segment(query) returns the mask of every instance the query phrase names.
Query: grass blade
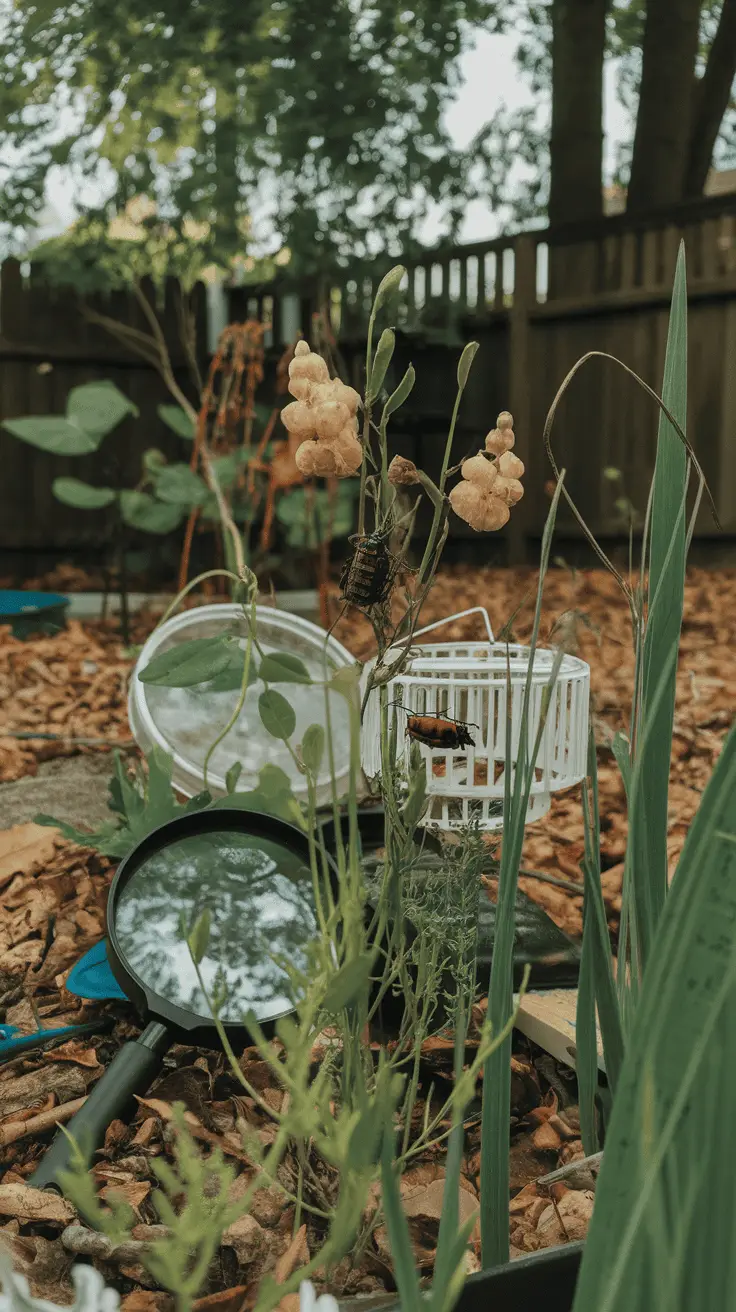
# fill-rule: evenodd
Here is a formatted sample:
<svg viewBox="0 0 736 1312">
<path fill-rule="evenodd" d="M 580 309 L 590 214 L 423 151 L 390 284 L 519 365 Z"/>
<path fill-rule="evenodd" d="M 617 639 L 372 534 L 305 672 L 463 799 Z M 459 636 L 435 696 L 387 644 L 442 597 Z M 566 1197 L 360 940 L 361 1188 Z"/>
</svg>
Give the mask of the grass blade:
<svg viewBox="0 0 736 1312">
<path fill-rule="evenodd" d="M 394 1274 L 399 1295 L 402 1312 L 421 1312 L 422 1298 L 407 1219 L 403 1209 L 393 1163 L 393 1131 L 390 1127 L 384 1135 L 381 1165 L 382 1197 L 391 1254 L 394 1266 Z"/>
<path fill-rule="evenodd" d="M 596 1115 L 596 1096 L 598 1080 L 595 991 L 593 975 L 593 963 L 597 948 L 593 928 L 593 910 L 586 900 L 583 913 L 583 938 L 578 982 L 576 1016 L 576 1044 L 575 1065 L 577 1078 L 581 1136 L 585 1155 L 592 1155 L 600 1149 Z"/>
<path fill-rule="evenodd" d="M 539 632 L 543 591 L 556 515 L 563 484 L 564 472 L 558 483 L 545 526 L 542 542 L 536 607 L 530 646 L 529 669 L 522 707 L 517 760 L 511 784 L 511 727 L 509 722 L 511 698 L 507 692 L 507 710 L 503 840 L 498 885 L 498 900 L 489 992 L 488 1012 L 495 1034 L 501 1031 L 513 1009 L 513 959 L 516 896 L 527 809 L 536 757 L 543 729 L 542 722 L 530 758 L 529 747 L 529 710 L 532 684 L 531 673 Z M 485 1269 L 507 1261 L 509 1253 L 509 1148 L 511 1031 L 493 1052 L 484 1066 L 481 1143 L 481 1238 L 482 1262 Z M 553 687 L 562 657 L 561 650 L 554 663 L 548 687 Z"/>
<path fill-rule="evenodd" d="M 736 813 L 732 804 L 736 788 L 736 727 L 732 728 L 690 828 L 659 926 L 620 1078 L 597 1191 L 596 1204 L 577 1288 L 573 1312 L 651 1312 L 650 1281 L 641 1277 L 654 1256 L 653 1235 L 646 1222 L 654 1192 L 673 1180 L 677 1187 L 668 1191 L 668 1228 L 674 1234 L 699 1185 L 703 1150 L 703 1107 L 710 1091 L 722 1109 L 730 1103 L 736 1043 L 732 1009 L 736 1000 L 736 842 Z M 733 1217 L 733 1162 L 718 1149 L 719 1124 L 713 1128 L 714 1143 L 708 1189 L 692 1212 L 697 1235 L 703 1240 L 717 1223 L 717 1209 L 728 1202 L 727 1216 Z M 679 1289 L 676 1309 L 731 1306 L 701 1290 L 698 1301 L 688 1300 Z M 705 1238 L 712 1264 L 731 1266 L 730 1252 L 718 1250 Z M 720 1269 L 709 1276 L 713 1292 L 725 1289 Z M 719 1066 L 708 1060 L 713 1051 L 723 1055 Z M 641 1095 L 648 1082 L 651 1093 L 648 1101 Z M 648 1065 L 652 1080 L 641 1080 Z"/>
<path fill-rule="evenodd" d="M 631 822 L 632 853 L 636 863 L 633 878 L 638 920 L 637 927 L 642 970 L 648 959 L 667 893 L 667 822 L 669 778 L 675 700 L 676 662 L 671 670 L 667 687 L 655 711 L 652 702 L 664 661 L 679 644 L 683 610 L 686 555 L 686 522 L 684 511 L 689 462 L 686 448 L 664 413 L 660 413 L 656 459 L 652 489 L 651 518 L 648 546 L 649 568 L 649 595 L 657 600 L 647 619 L 642 656 L 641 727 L 653 718 L 654 728 L 648 739 L 641 786 L 643 791 L 636 822 Z M 687 294 L 684 244 L 680 245 L 671 305 L 662 394 L 662 401 L 686 433 L 687 416 Z"/>
<path fill-rule="evenodd" d="M 442 1212 L 438 1237 L 433 1283 L 433 1293 L 438 1290 L 440 1296 L 451 1284 L 455 1266 L 453 1250 L 460 1225 L 459 1197 L 464 1135 L 463 1118 L 465 1109 L 457 1098 L 453 1104 L 452 1116 L 453 1122 L 448 1144 Z M 462 1073 L 465 1053 L 466 1023 L 464 1007 L 459 1004 L 455 1019 L 454 1080 L 457 1089 Z"/>
<path fill-rule="evenodd" d="M 585 917 L 581 969 L 581 978 L 589 968 L 598 1014 L 607 1079 L 612 1092 L 616 1090 L 624 1055 L 624 1033 L 613 971 L 611 946 L 601 882 L 600 831 L 597 766 L 594 730 L 591 725 L 589 733 L 588 756 L 588 776 L 583 789 L 583 804 L 585 851 L 583 866 L 584 880 L 584 911 Z M 594 1025 L 583 1012 L 583 1030 L 577 1029 L 578 1060 L 586 1063 L 589 1075 L 595 1060 L 595 1077 L 597 1086 L 597 1039 Z"/>
</svg>

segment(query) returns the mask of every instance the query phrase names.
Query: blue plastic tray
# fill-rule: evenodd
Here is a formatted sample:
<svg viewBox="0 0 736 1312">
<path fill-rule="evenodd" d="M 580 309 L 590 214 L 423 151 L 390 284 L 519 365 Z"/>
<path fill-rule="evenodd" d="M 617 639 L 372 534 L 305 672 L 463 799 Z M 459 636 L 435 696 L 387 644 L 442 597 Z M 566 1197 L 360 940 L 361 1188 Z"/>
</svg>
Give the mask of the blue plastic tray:
<svg viewBox="0 0 736 1312">
<path fill-rule="evenodd" d="M 59 594 L 21 590 L 0 590 L 0 624 L 10 624 L 14 638 L 24 639 L 35 634 L 53 634 L 65 628 L 66 624 L 66 613 L 69 606 L 69 598 Z"/>
</svg>

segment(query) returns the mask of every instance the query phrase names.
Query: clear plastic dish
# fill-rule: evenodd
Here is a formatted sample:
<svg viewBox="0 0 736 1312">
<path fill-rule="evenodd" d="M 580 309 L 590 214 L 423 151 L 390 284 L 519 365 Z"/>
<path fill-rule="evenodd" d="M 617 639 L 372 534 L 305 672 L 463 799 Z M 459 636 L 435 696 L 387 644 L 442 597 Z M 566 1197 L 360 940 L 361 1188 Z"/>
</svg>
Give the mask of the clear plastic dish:
<svg viewBox="0 0 736 1312">
<path fill-rule="evenodd" d="M 238 699 L 238 692 L 211 692 L 205 684 L 189 688 L 170 688 L 147 685 L 136 676 L 154 657 L 182 642 L 229 633 L 238 634 L 244 650 L 247 642 L 247 622 L 240 605 L 217 603 L 182 612 L 163 624 L 149 639 L 140 654 L 131 679 L 128 708 L 131 731 L 144 753 L 156 744 L 173 757 L 173 785 L 183 796 L 192 797 L 204 789 L 204 763 L 208 750 L 231 717 Z M 226 794 L 226 773 L 237 761 L 242 765 L 238 791 L 257 787 L 259 770 L 268 763 L 279 766 L 290 777 L 295 797 L 306 797 L 306 780 L 300 774 L 285 744 L 269 735 L 261 723 L 257 701 L 265 686 L 259 679 L 250 686 L 238 720 L 213 753 L 208 764 L 208 788 L 214 797 Z M 338 641 L 304 618 L 268 607 L 256 607 L 257 639 L 264 652 L 288 652 L 301 659 L 315 680 L 327 679 L 339 669 L 355 665 L 355 659 Z M 320 723 L 327 729 L 324 689 L 290 682 L 278 687 L 294 708 L 297 724 L 291 743 L 298 744 L 309 724 Z M 341 693 L 329 693 L 330 721 L 338 796 L 347 791 L 349 772 L 349 724 L 347 703 Z M 323 774 L 319 777 L 317 804 L 322 805 L 331 798 L 330 768 L 326 753 Z"/>
</svg>

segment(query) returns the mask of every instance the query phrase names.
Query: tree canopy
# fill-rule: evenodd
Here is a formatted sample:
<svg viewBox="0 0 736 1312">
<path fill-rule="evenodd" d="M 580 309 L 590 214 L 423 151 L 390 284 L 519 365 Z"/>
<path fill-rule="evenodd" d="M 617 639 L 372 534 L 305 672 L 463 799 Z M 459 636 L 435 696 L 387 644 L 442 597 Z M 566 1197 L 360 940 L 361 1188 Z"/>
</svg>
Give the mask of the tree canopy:
<svg viewBox="0 0 736 1312">
<path fill-rule="evenodd" d="M 95 176 L 103 159 L 112 187 L 107 213 L 119 212 L 134 195 L 155 197 L 163 216 L 207 222 L 212 254 L 242 249 L 253 210 L 264 203 L 285 245 L 303 262 L 311 252 L 316 261 L 371 253 L 372 233 L 385 248 L 402 249 L 425 213 L 429 199 L 445 202 L 451 227 L 463 210 L 463 158 L 453 147 L 442 122 L 442 110 L 454 88 L 458 55 L 477 25 L 492 19 L 496 0 L 374 0 L 160 0 L 152 7 L 147 0 L 77 0 L 63 7 L 54 0 L 16 1 L 6 18 L 0 98 L 0 142 L 23 154 L 0 196 L 0 220 L 17 229 L 41 210 L 46 175 L 53 164 L 72 164 L 81 176 Z"/>
<path fill-rule="evenodd" d="M 196 267 L 229 261 L 252 250 L 260 216 L 292 256 L 293 272 L 411 251 L 430 205 L 441 205 L 447 237 L 454 237 L 470 198 L 510 205 L 514 221 L 548 216 L 555 222 L 595 218 L 602 206 L 604 60 L 617 57 L 619 95 L 630 110 L 632 131 L 618 165 L 632 208 L 660 207 L 701 192 L 713 156 L 723 165 L 736 160 L 736 114 L 732 91 L 736 67 L 736 0 L 312 0 L 157 0 L 152 8 L 145 0 L 1 1 L 3 68 L 0 80 L 0 147 L 13 160 L 0 195 L 0 220 L 9 232 L 24 230 L 41 211 L 49 169 L 63 164 L 108 186 L 107 200 L 76 226 L 73 258 L 85 263 L 85 246 L 98 254 L 86 268 L 111 267 L 117 257 L 108 249 L 109 221 L 137 197 L 151 197 L 158 207 L 148 235 L 155 249 L 186 263 L 184 223 L 197 233 Z M 458 58 L 480 29 L 518 33 L 518 67 L 538 95 L 541 110 L 501 111 L 482 125 L 466 151 L 454 148 L 443 115 L 459 84 Z M 527 182 L 511 183 L 513 162 L 527 162 Z"/>
</svg>

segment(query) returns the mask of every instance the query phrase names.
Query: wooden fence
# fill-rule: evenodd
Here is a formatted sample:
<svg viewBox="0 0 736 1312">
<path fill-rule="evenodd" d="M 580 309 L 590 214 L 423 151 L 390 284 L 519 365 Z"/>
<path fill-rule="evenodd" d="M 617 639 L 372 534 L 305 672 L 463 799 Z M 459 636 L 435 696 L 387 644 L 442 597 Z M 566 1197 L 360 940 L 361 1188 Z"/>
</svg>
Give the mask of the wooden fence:
<svg viewBox="0 0 736 1312">
<path fill-rule="evenodd" d="M 437 467 L 454 396 L 456 362 L 463 343 L 473 338 L 481 343 L 462 408 L 456 448 L 458 457 L 479 446 L 501 408 L 515 413 L 518 452 L 527 467 L 526 493 L 501 537 L 513 558 L 523 558 L 527 542 L 540 536 L 548 503 L 544 485 L 551 473 L 541 440 L 546 414 L 560 384 L 574 363 L 589 350 L 617 355 L 657 390 L 661 387 L 670 292 L 680 238 L 686 243 L 690 305 L 689 433 L 713 491 L 724 535 L 736 535 L 736 194 L 716 197 L 646 218 L 610 217 L 592 226 L 543 230 L 428 253 L 407 261 L 408 283 L 391 313 L 399 329 L 393 376 L 397 379 L 411 359 L 418 379 L 411 401 L 392 426 L 394 448 L 432 470 Z M 71 293 L 52 290 L 8 260 L 0 272 L 0 419 L 29 414 L 62 413 L 70 387 L 93 378 L 111 378 L 140 407 L 140 418 L 121 425 L 117 447 L 123 451 L 123 476 L 132 485 L 139 475 L 142 451 L 156 445 L 173 458 L 184 458 L 183 444 L 162 426 L 155 409 L 168 395 L 156 372 L 83 318 Z M 657 425 L 656 405 L 619 368 L 594 359 L 577 376 L 559 407 L 552 440 L 558 463 L 567 469 L 567 486 L 597 536 L 618 538 L 623 530 L 613 502 L 624 494 L 642 511 L 653 466 Z M 0 460 L 3 472 L 0 549 L 68 551 L 100 540 L 100 518 L 61 507 L 51 494 L 51 479 L 63 473 L 104 482 L 105 449 L 91 457 L 65 461 L 34 450 L 0 430 Z M 325 305 L 334 325 L 348 372 L 359 383 L 367 315 L 382 269 L 360 285 L 349 278 L 299 286 L 283 275 L 274 285 L 232 293 L 230 317 L 255 314 L 271 321 L 274 352 L 300 331 L 310 336 L 312 312 Z M 145 330 L 139 307 L 123 293 L 95 300 L 94 307 Z M 181 382 L 186 376 L 176 331 L 173 290 L 168 291 L 163 325 Z M 705 508 L 696 526 L 699 537 L 719 536 Z M 200 353 L 206 359 L 207 309 L 200 296 Z M 473 532 L 455 519 L 452 530 L 459 550 Z M 559 528 L 575 533 L 574 519 L 562 509 Z M 602 477 L 605 467 L 621 470 L 621 485 Z"/>
<path fill-rule="evenodd" d="M 140 410 L 140 418 L 127 418 L 92 456 L 62 458 L 43 452 L 0 429 L 0 549 L 3 553 L 4 572 L 9 572 L 13 553 L 20 553 L 31 560 L 41 552 L 62 553 L 100 545 L 107 533 L 106 512 L 82 512 L 60 504 L 53 496 L 51 485 L 54 477 L 71 475 L 102 486 L 118 476 L 123 486 L 134 486 L 141 477 L 141 456 L 147 448 L 158 447 L 171 459 L 188 459 L 189 445 L 177 437 L 158 419 L 157 406 L 172 400 L 156 369 L 84 316 L 74 290 L 51 286 L 13 260 L 6 260 L 0 270 L 0 420 L 29 415 L 64 414 L 69 390 L 83 382 L 111 379 Z M 175 285 L 168 285 L 160 312 L 160 320 L 178 381 L 194 399 L 179 334 Z M 84 304 L 143 333 L 151 328 L 135 298 L 122 291 L 88 298 Z M 205 305 L 203 291 L 197 292 L 198 350 L 204 360 Z"/>
<path fill-rule="evenodd" d="M 409 277 L 391 318 L 400 326 L 394 382 L 411 358 L 418 376 L 411 402 L 392 420 L 397 449 L 430 470 L 437 468 L 455 392 L 455 366 L 463 343 L 474 338 L 481 343 L 461 411 L 456 449 L 458 457 L 479 445 L 501 409 L 511 409 L 516 421 L 517 449 L 526 466 L 525 495 L 504 532 L 512 558 L 524 559 L 526 540 L 540 537 L 549 502 L 544 487 L 552 472 L 541 441 L 545 420 L 557 390 L 576 361 L 589 351 L 607 352 L 623 361 L 657 391 L 661 391 L 671 290 L 680 240 L 685 239 L 689 293 L 689 434 L 713 493 L 722 532 L 704 505 L 698 517 L 696 536 L 703 538 L 736 536 L 736 192 L 640 218 L 618 215 L 592 225 L 543 230 L 432 252 L 405 263 Z M 596 536 L 616 539 L 625 533 L 614 502 L 625 496 L 643 513 L 654 463 L 658 411 L 655 403 L 617 365 L 596 358 L 584 366 L 559 404 L 551 442 L 570 492 Z M 309 317 L 320 304 L 329 308 L 349 368 L 360 377 L 367 316 L 383 268 L 371 280 L 331 282 L 309 291 L 282 283 L 269 291 L 279 308 L 276 318 L 309 333 Z M 563 501 L 558 518 L 559 529 L 574 538 L 581 532 Z M 453 518 L 452 536 L 473 540 L 473 532 Z M 621 471 L 618 483 L 603 476 L 604 469 Z"/>
</svg>

